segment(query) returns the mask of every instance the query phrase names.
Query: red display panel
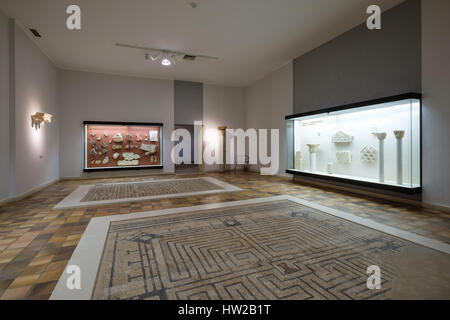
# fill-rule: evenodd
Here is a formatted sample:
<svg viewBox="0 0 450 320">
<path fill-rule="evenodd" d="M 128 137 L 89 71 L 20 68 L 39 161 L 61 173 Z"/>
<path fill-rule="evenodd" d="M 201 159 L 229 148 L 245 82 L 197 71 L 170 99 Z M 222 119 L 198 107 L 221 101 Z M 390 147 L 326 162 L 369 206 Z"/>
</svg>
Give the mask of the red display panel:
<svg viewBox="0 0 450 320">
<path fill-rule="evenodd" d="M 127 124 L 85 123 L 84 127 L 85 135 L 85 170 L 98 170 L 135 168 L 150 167 L 158 167 L 162 166 L 162 125 Z"/>
</svg>

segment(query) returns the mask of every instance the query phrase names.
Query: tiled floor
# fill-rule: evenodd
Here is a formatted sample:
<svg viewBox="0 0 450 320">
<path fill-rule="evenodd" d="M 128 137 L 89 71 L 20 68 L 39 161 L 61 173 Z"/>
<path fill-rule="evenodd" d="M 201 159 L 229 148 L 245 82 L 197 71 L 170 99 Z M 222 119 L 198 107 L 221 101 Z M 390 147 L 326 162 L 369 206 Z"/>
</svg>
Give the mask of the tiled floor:
<svg viewBox="0 0 450 320">
<path fill-rule="evenodd" d="M 113 204 L 97 207 L 92 207 L 63 210 L 52 210 L 53 206 L 82 184 L 101 182 L 130 181 L 148 180 L 150 177 L 103 179 L 84 181 L 61 181 L 23 200 L 10 203 L 0 208 L 0 299 L 47 299 L 50 295 L 91 218 L 101 216 L 186 206 L 287 194 L 318 203 L 392 226 L 445 242 L 450 244 L 450 215 L 437 210 L 418 208 L 330 190 L 295 184 L 285 179 L 264 176 L 254 173 L 241 173 L 211 174 L 209 175 L 244 189 L 244 191 L 220 194 Z M 187 178 L 184 174 L 181 178 Z"/>
</svg>

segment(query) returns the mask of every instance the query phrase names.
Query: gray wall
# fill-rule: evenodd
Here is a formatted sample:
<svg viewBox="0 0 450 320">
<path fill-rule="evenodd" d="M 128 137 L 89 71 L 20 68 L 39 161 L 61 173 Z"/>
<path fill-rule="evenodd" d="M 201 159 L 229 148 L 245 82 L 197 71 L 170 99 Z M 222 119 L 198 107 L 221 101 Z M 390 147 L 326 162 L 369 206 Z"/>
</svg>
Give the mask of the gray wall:
<svg viewBox="0 0 450 320">
<path fill-rule="evenodd" d="M 450 199 L 449 195 L 450 185 L 450 171 L 449 167 L 450 151 L 449 139 L 450 135 L 450 51 L 450 21 L 448 17 L 450 10 L 450 0 L 422 0 L 422 32 L 423 76 L 422 80 L 423 88 L 423 173 L 423 201 L 430 203 L 450 207 Z"/>
<path fill-rule="evenodd" d="M 59 127 L 60 123 L 59 110 L 59 76 L 58 71 L 51 62 L 39 49 L 22 29 L 16 25 L 14 30 L 15 88 L 15 130 L 15 147 L 15 196 L 19 196 L 59 179 Z M 47 124 L 38 131 L 31 127 L 31 115 L 39 111 L 47 112 L 53 115 L 52 123 Z"/>
<path fill-rule="evenodd" d="M 193 125 L 196 120 L 203 121 L 203 84 L 201 83 L 182 81 L 174 81 L 174 123 L 178 125 Z"/>
<path fill-rule="evenodd" d="M 7 17 L 0 13 L 0 92 L 0 135 L 2 138 L 2 150 L 0 158 L 0 202 L 9 198 L 10 190 L 9 186 L 10 182 L 10 174 L 9 159 L 10 155 L 9 150 L 9 22 Z"/>
<path fill-rule="evenodd" d="M 381 14 L 382 30 L 368 30 L 365 23 L 345 33 L 317 48 L 294 60 L 294 112 L 299 113 L 355 102 L 362 101 L 409 92 L 421 92 L 421 16 L 420 0 L 409 0 Z"/>
<path fill-rule="evenodd" d="M 95 73 L 68 71 L 63 70 L 61 74 L 61 140 L 60 173 L 61 177 L 78 177 L 82 175 L 84 162 L 83 154 L 82 122 L 86 120 L 97 121 L 151 122 L 164 123 L 163 152 L 164 172 L 173 172 L 174 168 L 170 158 L 171 143 L 170 139 L 174 124 L 174 102 L 173 81 L 99 74 Z M 153 174 L 160 170 L 152 170 Z M 110 171 L 108 175 L 114 175 Z"/>
<path fill-rule="evenodd" d="M 266 129 L 279 129 L 279 166 L 278 175 L 286 175 L 286 124 L 284 116 L 293 113 L 293 103 L 292 99 L 293 95 L 292 79 L 293 75 L 292 62 L 288 64 L 275 71 L 266 77 L 247 87 L 244 92 L 245 112 L 245 128 Z M 260 165 L 251 165 L 252 170 L 259 170 Z M 270 150 L 270 134 L 268 137 L 268 150 Z"/>
</svg>

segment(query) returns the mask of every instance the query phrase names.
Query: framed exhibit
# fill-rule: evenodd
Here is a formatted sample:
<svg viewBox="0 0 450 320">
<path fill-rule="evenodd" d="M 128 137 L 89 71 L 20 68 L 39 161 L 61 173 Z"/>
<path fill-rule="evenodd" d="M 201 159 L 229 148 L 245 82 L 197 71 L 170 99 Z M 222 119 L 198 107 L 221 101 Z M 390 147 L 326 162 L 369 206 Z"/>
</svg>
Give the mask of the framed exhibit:
<svg viewBox="0 0 450 320">
<path fill-rule="evenodd" d="M 105 122 L 83 121 L 84 138 L 84 171 L 115 170 L 129 169 L 158 168 L 163 168 L 163 151 L 162 147 L 163 129 L 163 123 Z"/>
<path fill-rule="evenodd" d="M 421 94 L 409 93 L 401 95 L 329 108 L 316 111 L 286 116 L 287 136 L 287 173 L 348 183 L 406 193 L 417 193 L 421 191 Z"/>
</svg>

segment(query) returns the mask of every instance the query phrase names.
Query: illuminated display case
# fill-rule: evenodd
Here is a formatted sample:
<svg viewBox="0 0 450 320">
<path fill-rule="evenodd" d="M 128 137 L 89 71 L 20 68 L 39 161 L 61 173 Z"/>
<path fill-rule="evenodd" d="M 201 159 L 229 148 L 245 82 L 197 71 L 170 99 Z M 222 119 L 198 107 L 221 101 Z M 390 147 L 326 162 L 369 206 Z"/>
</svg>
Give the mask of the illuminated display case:
<svg viewBox="0 0 450 320">
<path fill-rule="evenodd" d="M 421 192 L 421 98 L 420 94 L 411 93 L 402 95 L 325 109 L 312 112 L 286 116 L 287 136 L 287 173 L 319 178 L 406 193 L 416 193 Z"/>
<path fill-rule="evenodd" d="M 114 170 L 127 169 L 156 168 L 162 168 L 162 146 L 163 124 L 159 123 L 134 123 L 112 122 L 102 122 L 84 121 L 84 171 Z"/>
</svg>

